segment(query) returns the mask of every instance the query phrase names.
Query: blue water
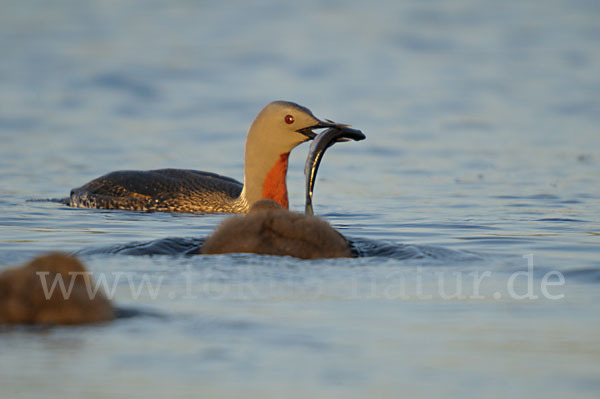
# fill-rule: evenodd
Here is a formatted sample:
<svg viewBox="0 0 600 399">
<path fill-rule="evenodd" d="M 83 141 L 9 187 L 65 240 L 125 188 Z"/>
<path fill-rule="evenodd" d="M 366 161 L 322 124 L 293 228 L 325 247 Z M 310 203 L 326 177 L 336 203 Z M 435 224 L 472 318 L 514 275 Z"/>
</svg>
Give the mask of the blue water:
<svg viewBox="0 0 600 399">
<path fill-rule="evenodd" d="M 77 252 L 96 276 L 106 276 L 116 305 L 147 313 L 99 327 L 7 330 L 0 333 L 0 383 L 3 397 L 307 397 L 599 397 L 600 388 L 600 7 L 597 1 L 359 1 L 249 2 L 129 1 L 0 1 L 0 269 L 18 264 L 40 253 L 57 250 Z M 292 100 L 310 108 L 319 117 L 352 124 L 367 134 L 367 141 L 338 144 L 329 150 L 322 163 L 314 195 L 315 212 L 357 243 L 368 257 L 312 261 L 252 255 L 190 256 L 183 253 L 204 238 L 227 216 L 125 212 L 69 208 L 59 204 L 26 200 L 65 197 L 71 189 L 112 170 L 174 167 L 206 170 L 242 179 L 244 134 L 255 115 L 269 100 Z M 303 167 L 307 144 L 292 151 L 288 179 L 291 209 L 303 211 L 304 185 Z"/>
</svg>

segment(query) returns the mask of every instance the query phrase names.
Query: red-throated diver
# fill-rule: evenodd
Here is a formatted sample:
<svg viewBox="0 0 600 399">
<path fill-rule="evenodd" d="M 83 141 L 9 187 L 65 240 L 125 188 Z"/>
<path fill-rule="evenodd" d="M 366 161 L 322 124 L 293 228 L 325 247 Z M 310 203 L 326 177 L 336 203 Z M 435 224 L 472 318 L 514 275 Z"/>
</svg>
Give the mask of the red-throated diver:
<svg viewBox="0 0 600 399">
<path fill-rule="evenodd" d="M 351 257 L 352 253 L 349 242 L 325 221 L 311 215 L 300 214 L 283 209 L 279 204 L 271 200 L 263 199 L 253 204 L 248 214 L 243 216 L 232 216 L 225 220 L 217 229 L 203 244 L 200 251 L 205 254 L 242 253 L 252 253 L 285 256 L 291 256 L 304 259 Z"/>
<path fill-rule="evenodd" d="M 246 213 L 252 204 L 263 198 L 273 199 L 284 208 L 288 209 L 288 198 L 286 180 L 289 154 L 294 147 L 315 137 L 314 129 L 347 126 L 317 119 L 310 110 L 292 102 L 276 101 L 267 105 L 257 116 L 248 130 L 245 152 L 244 183 L 212 173 L 192 170 L 174 169 L 165 169 L 146 171 L 118 171 L 107 174 L 71 191 L 70 198 L 65 201 L 73 207 L 151 211 L 212 213 L 217 212 Z"/>
<path fill-rule="evenodd" d="M 56 253 L 37 257 L 23 267 L 7 269 L 0 273 L 0 324 L 52 324 L 71 325 L 109 321 L 115 318 L 115 311 L 110 302 L 101 291 L 96 292 L 89 273 L 77 258 L 63 254 Z M 64 285 L 67 291 L 58 288 Z M 62 282 L 56 280 L 63 278 Z"/>
</svg>

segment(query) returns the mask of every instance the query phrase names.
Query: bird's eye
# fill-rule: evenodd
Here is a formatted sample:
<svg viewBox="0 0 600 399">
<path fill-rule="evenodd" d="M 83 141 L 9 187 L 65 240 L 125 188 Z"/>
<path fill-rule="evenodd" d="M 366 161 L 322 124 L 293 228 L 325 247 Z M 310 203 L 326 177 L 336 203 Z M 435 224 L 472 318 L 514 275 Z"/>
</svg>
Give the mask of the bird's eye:
<svg viewBox="0 0 600 399">
<path fill-rule="evenodd" d="M 295 120 L 293 116 L 288 114 L 288 115 L 285 116 L 284 119 L 287 124 L 292 124 L 294 121 Z"/>
</svg>

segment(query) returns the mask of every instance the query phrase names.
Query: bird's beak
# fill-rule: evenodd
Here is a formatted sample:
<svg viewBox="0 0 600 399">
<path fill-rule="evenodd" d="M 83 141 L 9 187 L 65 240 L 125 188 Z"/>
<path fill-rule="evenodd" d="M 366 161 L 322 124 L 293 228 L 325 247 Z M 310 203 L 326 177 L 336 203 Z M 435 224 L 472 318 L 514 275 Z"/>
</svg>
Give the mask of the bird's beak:
<svg viewBox="0 0 600 399">
<path fill-rule="evenodd" d="M 303 128 L 297 130 L 297 132 L 302 134 L 306 136 L 310 140 L 314 139 L 317 134 L 312 130 L 319 129 L 332 128 L 336 127 L 342 129 L 340 128 L 345 128 L 350 127 L 350 125 L 338 123 L 334 122 L 330 120 L 323 121 L 319 120 L 317 124 Z M 347 139 L 341 138 L 335 141 L 347 141 Z"/>
</svg>

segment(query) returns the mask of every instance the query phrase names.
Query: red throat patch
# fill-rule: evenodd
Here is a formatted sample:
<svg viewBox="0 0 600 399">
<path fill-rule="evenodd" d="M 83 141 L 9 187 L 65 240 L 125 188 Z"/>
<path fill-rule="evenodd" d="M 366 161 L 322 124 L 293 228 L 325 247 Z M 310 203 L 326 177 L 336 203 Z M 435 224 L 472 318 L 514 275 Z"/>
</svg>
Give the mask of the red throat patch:
<svg viewBox="0 0 600 399">
<path fill-rule="evenodd" d="M 286 176 L 288 165 L 289 151 L 288 153 L 280 154 L 279 160 L 274 165 L 268 173 L 265 179 L 263 186 L 262 198 L 271 199 L 279 203 L 285 210 L 289 208 L 286 181 Z"/>
</svg>

